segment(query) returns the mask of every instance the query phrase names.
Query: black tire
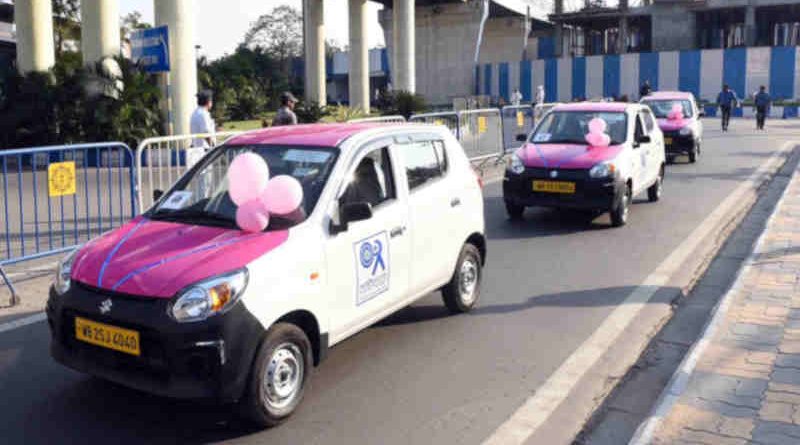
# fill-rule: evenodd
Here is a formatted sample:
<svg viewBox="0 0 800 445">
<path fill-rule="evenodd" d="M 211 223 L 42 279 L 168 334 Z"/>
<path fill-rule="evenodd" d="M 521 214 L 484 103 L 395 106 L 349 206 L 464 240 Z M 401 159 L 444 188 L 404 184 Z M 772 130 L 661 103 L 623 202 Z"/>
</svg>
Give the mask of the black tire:
<svg viewBox="0 0 800 445">
<path fill-rule="evenodd" d="M 475 305 L 479 299 L 482 274 L 482 258 L 479 250 L 475 245 L 468 243 L 462 247 L 452 278 L 441 290 L 444 303 L 450 312 L 454 314 L 469 312 Z"/>
<path fill-rule="evenodd" d="M 505 205 L 506 209 L 509 219 L 514 220 L 521 220 L 525 209 L 525 207 L 514 204 L 508 201 L 505 201 Z"/>
<path fill-rule="evenodd" d="M 660 200 L 663 191 L 664 167 L 662 166 L 659 173 L 658 177 L 655 183 L 647 189 L 649 203 L 650 202 L 656 202 Z"/>
<path fill-rule="evenodd" d="M 256 355 L 247 384 L 247 392 L 241 403 L 243 414 L 257 425 L 268 428 L 279 425 L 291 415 L 302 400 L 313 370 L 312 348 L 309 340 L 303 330 L 293 324 L 285 323 L 276 323 L 268 331 Z M 286 386 L 275 385 L 282 383 Z"/>
<path fill-rule="evenodd" d="M 688 155 L 689 161 L 689 163 L 696 163 L 697 159 L 700 155 L 700 149 L 699 145 L 695 145 Z"/>
<path fill-rule="evenodd" d="M 611 223 L 612 227 L 621 227 L 627 224 L 629 213 L 629 209 L 632 199 L 632 191 L 630 186 L 626 186 L 625 191 L 622 195 L 618 197 L 614 205 L 610 211 Z"/>
</svg>

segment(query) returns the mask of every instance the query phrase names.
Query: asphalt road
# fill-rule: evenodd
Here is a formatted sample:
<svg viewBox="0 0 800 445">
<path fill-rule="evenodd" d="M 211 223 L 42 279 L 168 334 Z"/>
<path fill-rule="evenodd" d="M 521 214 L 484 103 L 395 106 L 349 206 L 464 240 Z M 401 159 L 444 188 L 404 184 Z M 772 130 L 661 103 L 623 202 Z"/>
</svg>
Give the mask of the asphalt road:
<svg viewBox="0 0 800 445">
<path fill-rule="evenodd" d="M 289 444 L 432 443 L 479 443 L 492 434 L 564 361 L 600 324 L 728 195 L 800 129 L 800 124 L 788 124 L 757 135 L 752 132 L 753 121 L 734 121 L 731 133 L 723 135 L 716 130 L 716 121 L 708 121 L 704 153 L 697 165 L 679 163 L 668 167 L 664 200 L 653 205 L 640 198 L 633 207 L 628 227 L 611 229 L 606 215 L 589 222 L 563 212 L 529 209 L 523 222 L 513 223 L 506 220 L 499 184 L 490 184 L 485 191 L 489 257 L 480 305 L 471 315 L 448 316 L 438 295 L 431 295 L 335 347 L 313 378 L 312 386 L 297 414 L 280 428 L 256 432 L 236 420 L 233 407 L 174 401 L 147 395 L 75 373 L 54 363 L 48 356 L 49 333 L 44 322 L 0 334 L 0 428 L 4 443 L 148 443 L 205 442 Z M 668 304 L 656 298 L 652 304 Z"/>
</svg>

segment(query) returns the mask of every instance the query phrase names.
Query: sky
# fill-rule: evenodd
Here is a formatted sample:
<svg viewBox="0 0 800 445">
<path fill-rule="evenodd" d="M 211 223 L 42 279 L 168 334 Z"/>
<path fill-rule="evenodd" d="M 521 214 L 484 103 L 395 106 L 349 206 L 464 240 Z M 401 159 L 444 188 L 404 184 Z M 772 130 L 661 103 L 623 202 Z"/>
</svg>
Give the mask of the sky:
<svg viewBox="0 0 800 445">
<path fill-rule="evenodd" d="M 256 21 L 260 15 L 269 13 L 274 7 L 285 4 L 300 8 L 303 0 L 195 0 L 196 16 L 195 37 L 196 43 L 202 46 L 200 53 L 211 59 L 215 59 L 227 53 L 232 53 L 240 42 L 252 22 Z M 346 46 L 348 39 L 348 27 L 347 0 L 325 0 L 326 37 Z M 125 15 L 135 10 L 142 13 L 144 21 L 152 23 L 154 16 L 153 0 L 120 0 L 120 14 Z M 383 33 L 377 19 L 377 11 L 382 6 L 369 2 L 369 22 L 368 35 L 370 48 L 384 44 Z"/>
</svg>

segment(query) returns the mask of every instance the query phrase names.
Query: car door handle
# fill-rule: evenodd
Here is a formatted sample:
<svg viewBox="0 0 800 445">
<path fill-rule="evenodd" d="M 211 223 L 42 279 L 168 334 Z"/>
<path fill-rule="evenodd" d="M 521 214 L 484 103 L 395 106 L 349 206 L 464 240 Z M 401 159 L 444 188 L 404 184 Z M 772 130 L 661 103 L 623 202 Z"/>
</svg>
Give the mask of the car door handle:
<svg viewBox="0 0 800 445">
<path fill-rule="evenodd" d="M 460 205 L 461 203 L 461 202 L 460 198 L 456 198 L 453 198 L 450 203 L 451 207 L 455 207 Z"/>
<path fill-rule="evenodd" d="M 390 231 L 390 237 L 393 238 L 403 235 L 407 227 L 403 226 L 399 226 L 394 228 Z"/>
</svg>

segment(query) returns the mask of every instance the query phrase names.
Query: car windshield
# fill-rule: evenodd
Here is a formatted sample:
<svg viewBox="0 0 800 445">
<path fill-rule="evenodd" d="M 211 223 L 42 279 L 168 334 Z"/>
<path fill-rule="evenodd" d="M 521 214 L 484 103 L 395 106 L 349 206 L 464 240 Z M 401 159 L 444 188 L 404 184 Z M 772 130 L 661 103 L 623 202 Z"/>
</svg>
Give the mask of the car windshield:
<svg viewBox="0 0 800 445">
<path fill-rule="evenodd" d="M 221 146 L 216 149 L 178 181 L 169 194 L 161 199 L 157 207 L 150 211 L 149 216 L 154 219 L 182 222 L 194 224 L 229 227 L 236 227 L 236 213 L 237 207 L 229 197 L 227 174 L 228 168 L 235 156 L 248 152 L 252 152 L 262 157 L 268 165 L 271 178 L 281 175 L 288 175 L 298 180 L 303 187 L 303 201 L 300 209 L 290 215 L 277 216 L 271 215 L 268 231 L 284 229 L 300 223 L 312 212 L 328 179 L 338 154 L 338 150 L 333 148 L 292 146 L 254 145 L 252 146 Z"/>
<path fill-rule="evenodd" d="M 600 112 L 578 111 L 555 111 L 548 114 L 542 121 L 531 138 L 532 142 L 538 144 L 587 144 L 585 137 L 589 130 L 588 125 L 591 120 L 598 117 L 607 123 L 606 132 L 611 140 L 611 145 L 618 145 L 625 142 L 627 133 L 627 117 L 625 112 Z"/>
<path fill-rule="evenodd" d="M 693 108 L 689 100 L 647 100 L 642 103 L 648 105 L 652 110 L 656 117 L 660 119 L 666 119 L 671 111 L 674 105 L 677 104 L 681 105 L 683 116 L 689 118 L 693 117 Z"/>
</svg>

